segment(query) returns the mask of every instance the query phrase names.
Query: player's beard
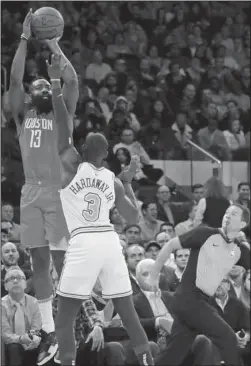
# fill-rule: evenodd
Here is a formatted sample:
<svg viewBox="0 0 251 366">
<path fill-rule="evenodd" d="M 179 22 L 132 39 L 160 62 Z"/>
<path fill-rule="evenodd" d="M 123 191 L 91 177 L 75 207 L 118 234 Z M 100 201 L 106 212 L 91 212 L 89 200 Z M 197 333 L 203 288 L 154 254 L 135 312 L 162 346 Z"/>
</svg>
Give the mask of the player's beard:
<svg viewBox="0 0 251 366">
<path fill-rule="evenodd" d="M 36 108 L 39 113 L 47 113 L 51 112 L 53 108 L 52 105 L 52 97 L 50 96 L 48 96 L 48 99 L 46 99 L 40 96 L 35 96 L 33 95 L 31 99 L 32 103 L 32 105 Z"/>
</svg>

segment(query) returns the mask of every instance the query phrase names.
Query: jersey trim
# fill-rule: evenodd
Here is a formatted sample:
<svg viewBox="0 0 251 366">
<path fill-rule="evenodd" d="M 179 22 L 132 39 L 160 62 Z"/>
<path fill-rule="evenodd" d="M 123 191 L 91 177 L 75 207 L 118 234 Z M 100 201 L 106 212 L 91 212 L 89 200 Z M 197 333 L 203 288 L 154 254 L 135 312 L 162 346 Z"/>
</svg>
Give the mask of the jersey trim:
<svg viewBox="0 0 251 366">
<path fill-rule="evenodd" d="M 86 163 L 87 163 L 95 170 L 100 171 L 104 169 L 106 168 L 102 167 L 99 168 L 95 166 L 94 165 L 87 161 Z"/>
<path fill-rule="evenodd" d="M 74 229 L 70 234 L 71 238 L 75 237 L 76 235 L 89 233 L 104 232 L 114 232 L 114 230 L 112 226 L 107 225 L 105 226 L 96 226 L 82 227 Z"/>
</svg>

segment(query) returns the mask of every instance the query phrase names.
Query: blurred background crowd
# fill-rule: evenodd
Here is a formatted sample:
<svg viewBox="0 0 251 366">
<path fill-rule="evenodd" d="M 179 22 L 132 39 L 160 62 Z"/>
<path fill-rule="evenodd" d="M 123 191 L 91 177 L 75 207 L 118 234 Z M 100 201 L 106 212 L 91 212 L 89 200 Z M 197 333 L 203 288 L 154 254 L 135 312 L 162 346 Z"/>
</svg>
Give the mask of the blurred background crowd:
<svg viewBox="0 0 251 366">
<path fill-rule="evenodd" d="M 129 271 L 135 297 L 135 306 L 149 337 L 160 349 L 164 346 L 170 330 L 164 321 L 160 321 L 161 326 L 155 327 L 156 311 L 146 307 L 146 298 L 142 298 L 140 272 L 136 274 L 136 266 L 145 258 L 155 259 L 160 249 L 170 238 L 183 233 L 202 223 L 215 227 L 220 227 L 223 214 L 230 203 L 226 190 L 219 178 L 213 177 L 205 185 L 195 184 L 191 189 L 190 198 L 181 195 L 177 198 L 171 186 L 157 184 L 164 173 L 152 165 L 152 160 L 204 160 L 204 155 L 192 149 L 187 142 L 191 140 L 222 161 L 249 161 L 250 148 L 250 2 L 175 2 L 105 2 L 64 2 L 2 2 L 1 27 L 1 85 L 2 99 L 1 122 L 2 146 L 1 182 L 2 194 L 1 238 L 2 248 L 2 296 L 8 293 L 3 282 L 8 267 L 19 264 L 27 279 L 26 292 L 34 295 L 32 280 L 32 268 L 28 251 L 20 246 L 19 209 L 21 188 L 24 181 L 20 150 L 14 124 L 8 102 L 8 91 L 11 63 L 22 33 L 22 22 L 29 8 L 36 9 L 43 6 L 53 6 L 62 13 L 65 23 L 64 35 L 60 41 L 60 46 L 76 70 L 79 80 L 80 95 L 74 120 L 74 145 L 79 149 L 90 131 L 105 133 L 109 140 L 110 150 L 106 165 L 119 177 L 121 172 L 130 162 L 131 154 L 140 155 L 141 167 L 134 180 L 133 186 L 141 208 L 141 219 L 138 225 L 128 227 L 115 208 L 111 211 L 111 221 L 120 237 Z M 236 333 L 242 330 L 249 332 L 246 309 L 250 310 L 250 272 L 246 273 L 236 265 L 219 291 L 218 297 L 226 299 L 226 294 L 239 304 L 240 313 L 245 314 L 245 319 L 238 323 L 232 306 L 230 310 L 215 300 L 215 307 L 234 329 Z M 45 43 L 32 39 L 29 43 L 24 80 L 27 102 L 30 82 L 40 76 L 48 78 L 45 60 L 50 57 L 50 52 Z M 179 250 L 166 265 L 160 279 L 160 290 L 175 292 L 189 257 L 189 250 Z M 105 339 L 107 344 L 119 342 L 128 350 L 122 325 L 110 309 L 110 319 L 103 313 L 97 313 L 105 322 Z M 250 208 L 250 186 L 248 182 L 240 182 L 236 196 L 238 202 Z M 80 339 L 95 326 L 96 317 L 87 332 L 82 320 L 90 315 L 87 311 L 79 316 L 77 334 Z M 99 309 L 108 305 L 101 299 L 98 283 L 92 299 Z M 205 339 L 200 339 L 199 348 L 203 345 L 206 355 L 210 347 Z M 154 187 L 153 193 L 142 194 L 143 187 Z M 249 242 L 249 227 L 241 239 Z M 51 271 L 56 287 L 57 275 L 53 265 Z M 112 365 L 124 364 L 113 360 L 105 363 Z M 192 359 L 199 357 L 195 346 Z M 126 362 L 130 364 L 128 353 Z"/>
</svg>

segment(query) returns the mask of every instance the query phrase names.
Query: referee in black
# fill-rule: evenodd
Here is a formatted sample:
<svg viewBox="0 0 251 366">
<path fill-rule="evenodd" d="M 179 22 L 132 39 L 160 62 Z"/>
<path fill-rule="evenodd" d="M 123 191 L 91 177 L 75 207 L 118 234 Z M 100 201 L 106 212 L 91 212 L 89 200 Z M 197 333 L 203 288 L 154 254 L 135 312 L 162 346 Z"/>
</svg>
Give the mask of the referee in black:
<svg viewBox="0 0 251 366">
<path fill-rule="evenodd" d="M 227 210 L 222 221 L 222 227 L 218 229 L 205 226 L 201 226 L 171 240 L 163 247 L 158 256 L 152 271 L 150 281 L 150 287 L 154 292 L 157 288 L 159 273 L 167 259 L 173 251 L 184 248 L 191 248 L 190 257 L 180 284 L 174 295 L 173 306 L 175 314 L 170 341 L 165 349 L 155 358 L 155 365 L 171 366 L 180 365 L 187 355 L 196 336 L 202 334 L 208 337 L 218 348 L 221 354 L 221 358 L 225 365 L 237 366 L 241 364 L 238 354 L 236 335 L 229 325 L 223 320 L 214 308 L 210 305 L 209 300 L 215 293 L 222 280 L 229 272 L 234 265 L 238 264 L 249 270 L 250 266 L 250 247 L 244 243 L 238 243 L 236 238 L 241 230 L 250 223 L 250 213 L 248 209 L 238 204 L 233 204 Z"/>
</svg>

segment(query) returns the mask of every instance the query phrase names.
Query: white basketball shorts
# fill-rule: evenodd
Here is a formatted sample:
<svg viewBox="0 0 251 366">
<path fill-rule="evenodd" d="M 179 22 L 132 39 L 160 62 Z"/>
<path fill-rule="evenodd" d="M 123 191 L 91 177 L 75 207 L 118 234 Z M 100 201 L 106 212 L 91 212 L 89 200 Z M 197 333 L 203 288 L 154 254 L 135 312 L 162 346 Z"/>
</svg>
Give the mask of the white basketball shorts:
<svg viewBox="0 0 251 366">
<path fill-rule="evenodd" d="M 57 289 L 57 292 L 60 296 L 79 299 L 85 299 L 90 298 L 92 290 L 98 278 L 102 288 L 102 297 L 107 298 L 125 297 L 132 294 L 131 284 L 126 263 L 122 251 L 118 235 L 113 231 L 108 232 L 82 233 L 70 239 L 69 245 L 65 256 L 64 265 Z"/>
</svg>

